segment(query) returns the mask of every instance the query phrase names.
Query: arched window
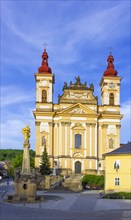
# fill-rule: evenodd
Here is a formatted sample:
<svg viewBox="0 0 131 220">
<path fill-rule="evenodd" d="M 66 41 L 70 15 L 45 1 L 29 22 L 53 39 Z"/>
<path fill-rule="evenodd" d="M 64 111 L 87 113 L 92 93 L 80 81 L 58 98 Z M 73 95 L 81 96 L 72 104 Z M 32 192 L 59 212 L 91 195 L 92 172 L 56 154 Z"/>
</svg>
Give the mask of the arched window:
<svg viewBox="0 0 131 220">
<path fill-rule="evenodd" d="M 80 147 L 81 149 L 81 134 L 75 134 L 75 148 L 79 149 Z"/>
<path fill-rule="evenodd" d="M 42 102 L 47 102 L 47 92 L 48 91 L 44 90 L 42 92 Z"/>
<path fill-rule="evenodd" d="M 112 93 L 110 93 L 109 98 L 109 105 L 114 105 L 114 94 Z"/>
</svg>

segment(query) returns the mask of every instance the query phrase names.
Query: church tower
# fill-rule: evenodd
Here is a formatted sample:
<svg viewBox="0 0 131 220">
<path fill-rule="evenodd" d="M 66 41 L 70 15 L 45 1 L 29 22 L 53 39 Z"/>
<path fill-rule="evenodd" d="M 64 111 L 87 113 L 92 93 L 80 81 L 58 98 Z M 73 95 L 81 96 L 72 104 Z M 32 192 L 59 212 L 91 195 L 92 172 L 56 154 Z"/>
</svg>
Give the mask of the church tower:
<svg viewBox="0 0 131 220">
<path fill-rule="evenodd" d="M 38 69 L 38 73 L 35 74 L 36 84 L 36 109 L 33 113 L 35 118 L 36 132 L 36 154 L 35 161 L 36 167 L 39 167 L 40 159 L 45 146 L 46 146 L 48 153 L 49 156 L 52 155 L 52 138 L 48 137 L 52 134 L 52 125 L 53 125 L 52 121 L 53 101 L 53 90 L 54 78 L 54 74 L 52 74 L 52 71 L 48 64 L 48 55 L 46 51 L 46 49 L 44 49 L 44 51 L 42 55 L 42 63 L 40 67 Z"/>
<path fill-rule="evenodd" d="M 114 68 L 114 58 L 112 54 L 111 55 L 111 51 L 107 59 L 107 64 L 108 62 L 107 68 L 104 72 L 103 76 L 100 83 L 101 89 L 101 104 L 99 107 L 100 116 L 99 119 L 99 133 L 98 138 L 99 136 L 98 145 L 98 160 L 102 162 L 99 163 L 102 164 L 102 168 L 104 171 L 104 165 L 102 161 L 102 155 L 111 151 L 119 147 L 120 147 L 120 129 L 121 125 L 120 124 L 120 120 L 124 116 L 120 114 L 120 83 L 122 78 L 117 75 L 118 73 Z"/>
<path fill-rule="evenodd" d="M 41 109 L 42 107 L 44 102 L 44 107 L 46 103 L 46 105 L 48 109 L 52 108 L 53 94 L 54 74 L 53 76 L 51 68 L 48 65 L 48 55 L 46 51 L 46 49 L 44 49 L 44 51 L 42 55 L 42 63 L 40 67 L 38 68 L 38 72 L 39 73 L 35 74 L 36 80 L 36 102 L 39 103 L 39 108 L 41 105 Z"/>
<path fill-rule="evenodd" d="M 111 53 L 109 54 L 107 61 L 108 63 L 107 70 L 105 71 L 100 84 L 101 88 L 101 94 L 102 102 L 102 106 L 120 106 L 120 85 L 121 77 L 119 77 L 117 76 L 118 72 L 114 69 L 114 58 Z"/>
</svg>

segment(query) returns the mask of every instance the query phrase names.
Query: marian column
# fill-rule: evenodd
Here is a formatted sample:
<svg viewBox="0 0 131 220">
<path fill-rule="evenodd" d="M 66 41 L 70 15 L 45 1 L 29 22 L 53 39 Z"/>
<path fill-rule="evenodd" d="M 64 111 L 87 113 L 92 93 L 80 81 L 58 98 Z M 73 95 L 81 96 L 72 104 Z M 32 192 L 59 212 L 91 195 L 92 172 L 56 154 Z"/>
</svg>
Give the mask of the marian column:
<svg viewBox="0 0 131 220">
<path fill-rule="evenodd" d="M 24 149 L 23 156 L 22 171 L 21 173 L 24 174 L 31 174 L 30 166 L 30 162 L 29 151 L 30 145 L 29 141 L 30 135 L 30 130 L 29 126 L 26 126 L 26 127 L 22 129 L 22 132 L 24 136 L 24 143 L 23 145 Z"/>
</svg>

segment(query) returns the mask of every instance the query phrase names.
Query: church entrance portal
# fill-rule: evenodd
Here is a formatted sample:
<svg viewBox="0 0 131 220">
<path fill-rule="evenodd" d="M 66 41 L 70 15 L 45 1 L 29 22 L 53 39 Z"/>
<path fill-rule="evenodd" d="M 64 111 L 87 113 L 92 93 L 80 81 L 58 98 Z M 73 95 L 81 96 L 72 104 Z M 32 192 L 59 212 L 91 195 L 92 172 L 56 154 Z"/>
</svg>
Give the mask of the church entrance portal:
<svg viewBox="0 0 131 220">
<path fill-rule="evenodd" d="M 76 173 L 81 173 L 81 162 L 77 161 L 76 163 L 75 161 L 75 173 L 78 174 Z"/>
</svg>

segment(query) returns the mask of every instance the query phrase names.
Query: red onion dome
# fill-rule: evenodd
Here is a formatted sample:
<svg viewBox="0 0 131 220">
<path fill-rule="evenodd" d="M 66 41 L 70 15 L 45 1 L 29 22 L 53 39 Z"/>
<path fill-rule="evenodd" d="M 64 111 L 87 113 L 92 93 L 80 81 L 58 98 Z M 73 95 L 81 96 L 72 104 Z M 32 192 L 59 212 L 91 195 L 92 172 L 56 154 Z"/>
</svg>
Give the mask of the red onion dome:
<svg viewBox="0 0 131 220">
<path fill-rule="evenodd" d="M 107 70 L 104 71 L 104 76 L 117 76 L 118 72 L 114 69 L 114 58 L 111 53 L 108 57 L 107 61 L 108 63 Z"/>
<path fill-rule="evenodd" d="M 48 55 L 46 51 L 46 49 L 44 49 L 44 51 L 42 55 L 42 62 L 41 67 L 38 68 L 38 72 L 40 73 L 44 72 L 45 73 L 52 73 L 52 71 L 50 67 L 48 65 Z"/>
</svg>

